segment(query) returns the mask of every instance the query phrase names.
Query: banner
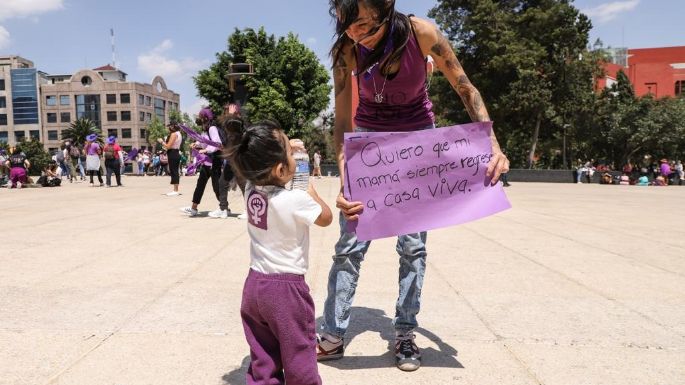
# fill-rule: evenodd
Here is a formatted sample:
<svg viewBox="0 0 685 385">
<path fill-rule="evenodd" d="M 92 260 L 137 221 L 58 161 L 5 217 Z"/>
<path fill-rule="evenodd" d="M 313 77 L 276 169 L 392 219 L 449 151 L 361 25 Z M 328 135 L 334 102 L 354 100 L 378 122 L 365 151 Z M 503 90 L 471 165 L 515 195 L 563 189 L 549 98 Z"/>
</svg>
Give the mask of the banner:
<svg viewBox="0 0 685 385">
<path fill-rule="evenodd" d="M 348 231 L 355 231 L 359 240 L 367 240 L 412 233 L 464 223 L 495 214 L 511 207 L 499 182 L 492 187 L 485 173 L 492 154 L 490 134 L 493 122 L 481 122 L 462 125 L 408 132 L 366 132 L 344 133 L 344 149 L 346 162 L 345 197 L 350 201 L 361 201 L 365 206 L 357 221 L 348 223 Z"/>
</svg>

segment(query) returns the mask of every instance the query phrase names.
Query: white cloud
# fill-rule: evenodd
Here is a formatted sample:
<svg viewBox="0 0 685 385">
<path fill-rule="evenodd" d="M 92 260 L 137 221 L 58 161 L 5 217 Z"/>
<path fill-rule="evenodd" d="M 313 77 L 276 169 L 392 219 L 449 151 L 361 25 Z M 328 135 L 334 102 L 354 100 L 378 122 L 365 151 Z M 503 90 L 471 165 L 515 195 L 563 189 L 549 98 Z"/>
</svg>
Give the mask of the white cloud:
<svg viewBox="0 0 685 385">
<path fill-rule="evenodd" d="M 6 48 L 10 43 L 10 33 L 2 26 L 0 26 L 0 49 Z"/>
<path fill-rule="evenodd" d="M 0 6 L 0 20 L 3 20 L 11 18 L 17 18 L 34 16 L 37 14 L 63 9 L 63 0 L 2 0 L 2 6 Z"/>
<path fill-rule="evenodd" d="M 201 99 L 192 99 L 190 105 L 183 103 L 185 105 L 182 105 L 181 110 L 186 113 L 187 113 L 192 117 L 196 116 L 199 113 L 200 109 L 204 107 L 209 105 L 209 104 L 205 99 L 199 98 Z"/>
<path fill-rule="evenodd" d="M 311 47 L 311 46 L 315 46 L 317 42 L 317 39 L 315 37 L 311 37 L 306 40 L 307 44 Z"/>
<path fill-rule="evenodd" d="M 207 61 L 199 60 L 192 58 L 185 58 L 180 60 L 169 58 L 169 52 L 173 47 L 173 42 L 167 38 L 149 52 L 141 54 L 137 57 L 138 70 L 150 77 L 161 76 L 167 80 L 178 77 L 187 78 L 194 75 L 200 69 L 207 65 Z"/>
<path fill-rule="evenodd" d="M 581 11 L 588 16 L 596 20 L 600 23 L 608 22 L 616 18 L 621 13 L 633 10 L 639 4 L 640 0 L 629 0 L 625 1 L 618 1 L 607 3 Z"/>
</svg>

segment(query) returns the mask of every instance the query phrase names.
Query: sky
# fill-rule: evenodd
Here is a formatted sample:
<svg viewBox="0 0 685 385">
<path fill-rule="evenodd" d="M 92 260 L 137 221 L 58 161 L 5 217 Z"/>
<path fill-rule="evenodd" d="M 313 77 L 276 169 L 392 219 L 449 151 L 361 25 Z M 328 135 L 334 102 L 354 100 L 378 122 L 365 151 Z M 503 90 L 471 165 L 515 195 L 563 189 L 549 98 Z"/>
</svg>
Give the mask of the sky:
<svg viewBox="0 0 685 385">
<path fill-rule="evenodd" d="M 203 104 L 197 93 L 191 77 L 214 62 L 216 53 L 225 50 L 227 37 L 237 29 L 264 27 L 267 33 L 282 36 L 292 32 L 317 55 L 325 66 L 330 67 L 327 55 L 333 33 L 333 25 L 328 14 L 328 1 L 320 0 L 156 0 L 136 1 L 128 0 L 108 1 L 78 0 L 0 0 L 0 55 L 19 55 L 33 61 L 38 69 L 49 74 L 72 74 L 83 68 L 94 68 L 112 63 L 110 28 L 115 30 L 116 66 L 128 74 L 128 80 L 149 83 L 157 75 L 162 75 L 169 88 L 180 94 L 182 111 L 195 114 Z M 591 44 L 599 37 L 605 46 L 637 48 L 676 46 L 685 46 L 684 20 L 685 0 L 576 0 L 573 4 L 592 19 Z M 425 17 L 437 0 L 397 0 L 396 5 L 400 11 Z"/>
</svg>

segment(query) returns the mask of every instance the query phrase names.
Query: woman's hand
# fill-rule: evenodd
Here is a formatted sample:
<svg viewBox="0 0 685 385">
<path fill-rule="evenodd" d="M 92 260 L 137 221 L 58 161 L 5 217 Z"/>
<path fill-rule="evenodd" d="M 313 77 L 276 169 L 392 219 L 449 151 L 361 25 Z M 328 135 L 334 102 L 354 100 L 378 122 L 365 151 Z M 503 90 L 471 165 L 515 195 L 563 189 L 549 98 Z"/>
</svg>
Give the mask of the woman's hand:
<svg viewBox="0 0 685 385">
<path fill-rule="evenodd" d="M 358 214 L 362 212 L 364 207 L 362 202 L 350 202 L 346 199 L 341 191 L 338 196 L 336 200 L 336 207 L 340 209 L 346 220 L 351 221 L 358 220 L 359 216 Z"/>
<path fill-rule="evenodd" d="M 495 185 L 498 181 L 501 174 L 508 172 L 510 163 L 508 159 L 505 154 L 500 151 L 498 152 L 494 152 L 492 157 L 487 167 L 486 176 L 490 177 L 491 181 L 491 185 Z"/>
<path fill-rule="evenodd" d="M 293 152 L 301 151 L 305 151 L 305 147 L 303 141 L 299 139 L 290 139 L 289 141 L 291 148 Z"/>
</svg>

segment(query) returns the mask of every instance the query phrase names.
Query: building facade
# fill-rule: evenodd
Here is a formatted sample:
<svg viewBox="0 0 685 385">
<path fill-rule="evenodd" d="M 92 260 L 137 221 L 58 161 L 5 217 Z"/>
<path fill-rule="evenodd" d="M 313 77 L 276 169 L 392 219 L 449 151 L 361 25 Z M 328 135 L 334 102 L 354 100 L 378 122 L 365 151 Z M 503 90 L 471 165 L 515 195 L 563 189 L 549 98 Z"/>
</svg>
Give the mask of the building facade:
<svg viewBox="0 0 685 385">
<path fill-rule="evenodd" d="M 127 74 L 109 65 L 91 70 L 81 70 L 72 75 L 48 75 L 45 82 L 40 86 L 41 115 L 43 122 L 43 142 L 48 149 L 58 148 L 62 141 L 62 132 L 74 120 L 85 117 L 93 121 L 102 131 L 103 136 L 116 136 L 120 145 L 126 150 L 147 147 L 146 134 L 147 127 L 155 116 L 167 125 L 170 110 L 179 110 L 180 96 L 167 88 L 165 81 L 157 75 L 150 84 L 126 81 Z"/>
<path fill-rule="evenodd" d="M 37 71 L 32 62 L 19 56 L 0 56 L 0 142 L 13 144 L 29 137 L 42 140 L 41 129 L 41 118 L 39 110 L 39 85 L 44 74 Z"/>
<path fill-rule="evenodd" d="M 637 96 L 643 96 L 651 93 L 655 98 L 685 96 L 685 46 L 677 47 L 650 48 L 638 49 L 626 49 L 625 60 L 626 66 L 620 62 L 606 63 L 605 68 L 606 76 L 598 81 L 598 88 L 608 87 L 616 81 L 616 75 L 620 69 L 628 76 Z"/>
</svg>

